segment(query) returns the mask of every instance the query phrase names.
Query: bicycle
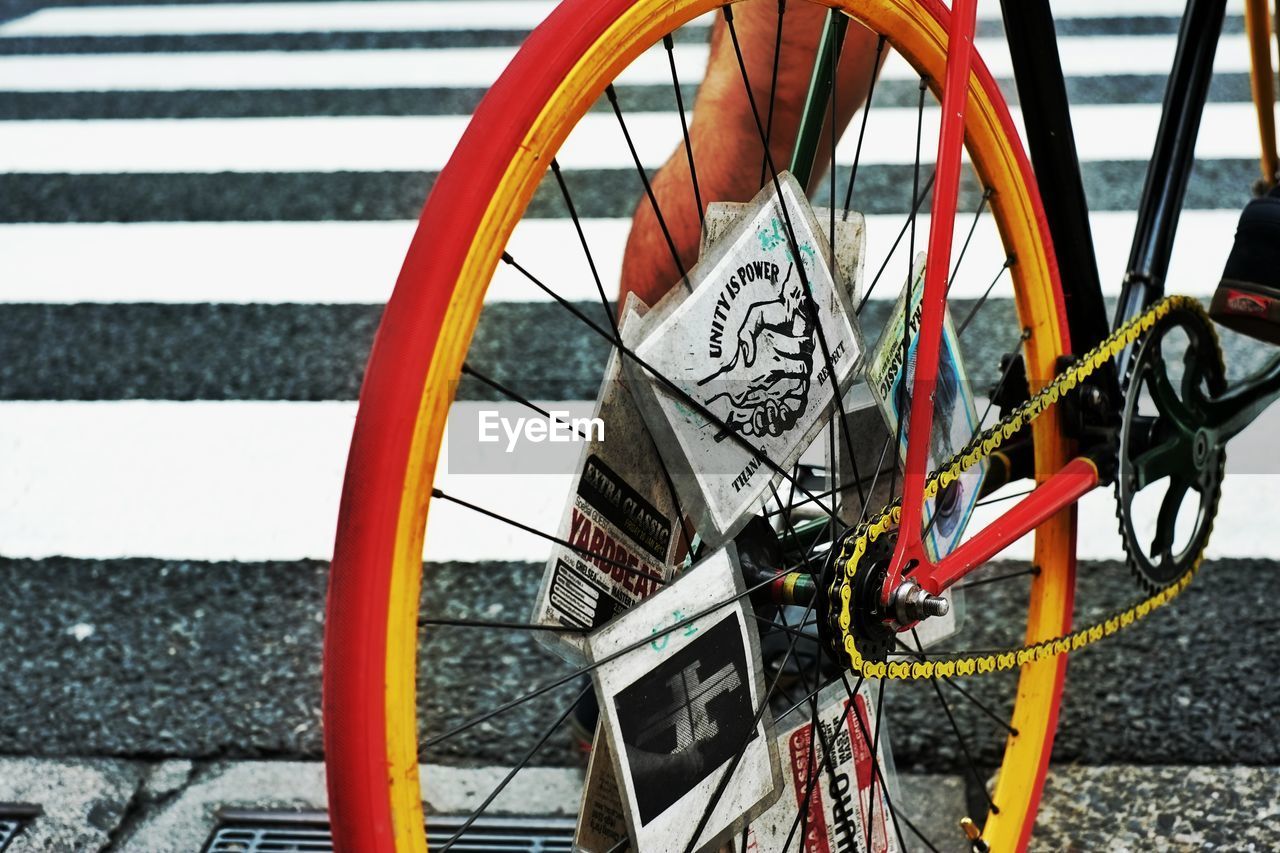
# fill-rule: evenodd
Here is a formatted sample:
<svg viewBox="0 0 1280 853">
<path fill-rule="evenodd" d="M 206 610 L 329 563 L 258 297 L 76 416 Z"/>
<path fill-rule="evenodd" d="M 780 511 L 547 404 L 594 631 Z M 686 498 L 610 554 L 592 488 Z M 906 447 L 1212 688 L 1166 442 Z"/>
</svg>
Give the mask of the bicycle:
<svg viewBox="0 0 1280 853">
<path fill-rule="evenodd" d="M 853 697 L 874 682 L 878 717 L 885 679 L 921 680 L 934 691 L 966 758 L 970 756 L 940 685 L 976 701 L 955 679 L 992 672 L 1005 698 L 976 706 L 998 722 L 995 744 L 979 748 L 998 766 L 994 786 L 975 778 L 988 814 L 964 821 L 965 843 L 976 850 L 1023 850 L 1029 841 L 1054 739 L 1068 655 L 1122 630 L 1169 601 L 1191 580 L 1213 524 L 1226 442 L 1280 393 L 1280 360 L 1229 392 L 1212 327 L 1191 301 L 1162 296 L 1226 0 L 1190 0 L 1182 25 L 1120 302 L 1112 322 L 1103 301 L 1051 15 L 1044 2 L 1005 3 L 1003 12 L 1026 129 L 1028 158 L 996 82 L 974 49 L 975 2 L 958 0 L 950 11 L 934 0 L 832 0 L 790 173 L 828 204 L 833 250 L 836 211 L 907 212 L 897 239 L 857 307 L 860 315 L 905 236 L 909 243 L 905 305 L 911 304 L 919 210 L 932 189 L 930 226 L 900 500 L 896 459 L 873 467 L 892 479 L 889 508 L 851 520 L 822 503 L 865 482 L 806 483 L 796 467 L 762 462 L 790 494 L 774 496 L 779 539 L 801 566 L 779 579 L 768 565 L 732 598 L 776 592 L 759 618 L 794 651 L 811 619 L 820 628 L 815 679 L 837 659 L 845 670 L 833 683 Z M 326 753 L 335 839 L 351 850 L 425 850 L 418 756 L 570 683 L 591 663 L 424 739 L 418 723 L 417 652 L 424 630 L 539 631 L 529 623 L 419 616 L 427 506 L 451 505 L 565 546 L 556 534 L 439 487 L 434 478 L 448 412 L 462 380 L 482 399 L 502 398 L 543 412 L 521 392 L 466 357 L 494 270 L 539 289 L 636 371 L 648 369 L 617 328 L 586 316 L 507 246 L 523 218 L 562 203 L 571 215 L 586 262 L 605 316 L 613 317 L 582 215 L 556 158 L 576 127 L 616 121 L 630 148 L 620 155 L 649 191 L 646 168 L 626 129 L 630 98 L 641 106 L 667 86 L 691 162 L 680 74 L 681 30 L 704 14 L 721 15 L 734 42 L 747 92 L 764 91 L 747 78 L 729 6 L 702 0 L 567 0 L 536 30 L 485 99 L 432 191 L 370 357 L 349 461 L 329 591 L 325 656 Z M 948 303 L 978 317 L 1005 278 L 1017 313 L 994 320 L 1012 348 L 987 364 L 1000 417 L 990 426 L 984 416 L 968 442 L 939 470 L 929 456 L 934 388 Z M 1119 492 L 1121 525 L 1142 593 L 1107 619 L 1072 631 L 1076 501 L 1112 481 Z M 1024 583 L 1028 598 L 999 640 L 980 622 L 978 648 L 936 653 L 908 640 L 912 630 L 946 609 L 937 599 L 950 586 Z M 1035 486 L 949 554 L 934 558 L 925 546 L 927 502 L 977 463 L 989 466 L 982 494 L 1028 479 Z M 890 61 L 864 107 L 857 141 L 843 148 L 832 140 L 825 188 L 813 162 L 838 101 L 832 82 L 847 26 L 869 29 Z M 911 115 L 902 149 L 915 152 L 869 189 L 858 165 L 868 127 L 886 101 Z M 1247 9 L 1266 184 L 1277 180 L 1266 4 L 1250 0 Z M 1032 567 L 1016 576 L 971 575 L 1016 539 L 1034 535 Z M 1155 510 L 1158 533 L 1148 548 L 1132 515 L 1138 492 L 1161 478 L 1171 484 Z M 930 846 L 898 804 L 882 820 L 883 845 Z M 935 170 L 926 175 L 920 153 L 928 95 L 942 102 Z M 976 232 L 999 244 L 998 269 L 975 274 L 963 265 Z M 872 758 L 871 799 L 889 788 L 877 726 L 861 732 Z M 728 771 L 684 849 L 723 842 L 700 835 L 731 779 Z M 1187 491 L 1198 496 L 1190 527 L 1174 546 L 1172 528 Z M 802 708 L 816 720 L 819 688 L 793 669 Z M 782 197 L 784 168 L 767 157 L 751 164 Z M 837 187 L 837 151 L 855 152 L 843 198 Z M 832 387 L 825 416 L 843 425 L 843 388 Z M 800 503 L 821 508 L 802 531 L 790 522 Z M 753 101 L 756 129 L 767 150 L 768 108 Z M 803 607 L 798 628 L 768 607 Z M 797 224 L 787 220 L 784 237 L 798 264 Z M 681 511 L 672 537 L 696 541 Z M 833 431 L 832 456 L 851 436 L 847 426 Z M 692 624 L 700 614 L 666 625 L 655 639 Z M 834 387 L 836 367 L 825 343 L 819 348 Z M 972 225 L 957 227 L 960 207 L 973 209 Z M 966 156 L 979 182 L 961 180 Z"/>
</svg>

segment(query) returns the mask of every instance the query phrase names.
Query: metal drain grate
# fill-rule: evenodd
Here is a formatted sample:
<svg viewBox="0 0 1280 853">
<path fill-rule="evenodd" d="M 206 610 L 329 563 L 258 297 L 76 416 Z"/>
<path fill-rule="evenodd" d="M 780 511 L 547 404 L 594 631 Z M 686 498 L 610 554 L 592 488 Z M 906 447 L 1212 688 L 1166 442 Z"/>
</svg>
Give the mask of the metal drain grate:
<svg viewBox="0 0 1280 853">
<path fill-rule="evenodd" d="M 33 819 L 43 814 L 43 810 L 41 806 L 30 804 L 0 803 L 0 853 L 6 850 L 14 839 L 20 834 L 25 825 Z"/>
<path fill-rule="evenodd" d="M 333 849 L 327 814 L 323 812 L 269 812 L 225 809 L 217 813 L 217 826 L 203 849 L 203 853 L 327 853 Z M 575 821 L 568 818 L 522 817 L 482 817 L 470 826 L 465 835 L 449 849 L 460 853 L 478 853 L 485 850 L 494 853 L 571 853 Z M 465 822 L 467 816 L 431 816 L 427 821 L 429 849 L 439 850 Z"/>
</svg>

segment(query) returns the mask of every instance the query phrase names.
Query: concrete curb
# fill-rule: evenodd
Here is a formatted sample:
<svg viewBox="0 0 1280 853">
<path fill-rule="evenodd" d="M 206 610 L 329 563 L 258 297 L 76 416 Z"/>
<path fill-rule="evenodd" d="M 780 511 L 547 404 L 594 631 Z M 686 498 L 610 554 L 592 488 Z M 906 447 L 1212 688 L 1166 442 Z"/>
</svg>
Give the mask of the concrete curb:
<svg viewBox="0 0 1280 853">
<path fill-rule="evenodd" d="M 219 808 L 313 812 L 326 808 L 325 773 L 321 762 L 265 761 L 194 763 L 180 759 L 149 764 L 122 760 L 0 758 L 0 801 L 39 803 L 46 813 L 29 824 L 9 849 L 12 853 L 113 850 L 128 853 L 185 853 L 199 848 L 214 830 Z M 1049 775 L 1035 836 L 1034 850 L 1187 851 L 1213 850 L 1270 851 L 1280 846 L 1280 767 L 1139 766 L 1062 766 L 1055 766 Z M 954 818 L 965 813 L 966 785 L 959 776 L 901 774 L 899 807 L 940 852 L 966 850 Z M 571 815 L 576 813 L 582 774 L 578 768 L 531 768 L 518 775 L 487 812 L 492 815 Z M 506 775 L 503 767 L 468 768 L 428 765 L 421 771 L 428 782 L 428 813 L 466 814 Z M 923 847 L 905 826 L 901 828 L 910 848 Z"/>
</svg>

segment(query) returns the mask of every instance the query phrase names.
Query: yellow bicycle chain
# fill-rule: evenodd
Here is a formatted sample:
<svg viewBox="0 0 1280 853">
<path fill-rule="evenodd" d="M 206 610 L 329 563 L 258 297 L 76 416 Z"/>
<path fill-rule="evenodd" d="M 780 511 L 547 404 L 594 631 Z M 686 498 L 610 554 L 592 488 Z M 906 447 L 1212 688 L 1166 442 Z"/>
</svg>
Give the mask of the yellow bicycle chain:
<svg viewBox="0 0 1280 853">
<path fill-rule="evenodd" d="M 843 543 L 836 565 L 844 568 L 843 577 L 837 572 L 831 584 L 829 601 L 840 601 L 839 638 L 852 669 L 867 678 L 911 679 L 973 675 L 1001 671 L 1083 648 L 1136 622 L 1174 599 L 1192 581 L 1204 554 L 1198 554 L 1186 572 L 1163 589 L 1104 620 L 1062 636 L 992 654 L 936 660 L 883 662 L 866 660 L 860 654 L 851 631 L 850 599 L 861 560 L 871 543 L 898 526 L 901 516 L 900 498 L 863 523 Z M 1207 315 L 1198 300 L 1183 295 L 1162 298 L 1141 315 L 1134 318 L 1069 367 L 1035 395 L 997 423 L 974 438 L 926 481 L 924 496 L 927 501 L 979 461 L 988 456 L 1104 364 L 1108 363 L 1175 308 L 1196 312 L 1208 323 Z"/>
</svg>

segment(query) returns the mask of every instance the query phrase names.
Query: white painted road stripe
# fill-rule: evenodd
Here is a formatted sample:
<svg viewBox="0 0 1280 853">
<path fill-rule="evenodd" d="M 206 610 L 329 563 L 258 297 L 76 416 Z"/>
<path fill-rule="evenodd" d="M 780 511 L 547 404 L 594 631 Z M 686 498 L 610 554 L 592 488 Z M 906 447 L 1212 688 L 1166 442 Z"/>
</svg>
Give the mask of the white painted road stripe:
<svg viewBox="0 0 1280 853">
<path fill-rule="evenodd" d="M 541 22 L 557 4 L 543 0 L 436 0 L 432 2 L 409 2 L 402 0 L 371 2 L 224 3 L 180 5 L 108 6 L 42 9 L 0 27 L 0 36 L 124 36 L 326 32 L 331 31 L 354 32 L 483 29 L 529 29 Z"/>
<path fill-rule="evenodd" d="M 389 297 L 417 222 L 411 221 L 381 222 L 149 223 L 32 224 L 0 226 L 0 303 L 154 302 L 171 303 L 383 303 Z M 523 219 L 507 249 L 566 298 L 579 301 L 599 299 L 570 220 Z M 1240 214 L 1234 210 L 1184 211 L 1170 267 L 1167 291 L 1209 297 L 1219 278 Z M 1090 215 L 1105 295 L 1118 295 L 1137 215 L 1131 212 L 1100 212 Z M 952 293 L 957 299 L 979 296 L 1004 258 L 993 228 L 979 227 Z M 615 293 L 630 220 L 608 219 L 582 222 L 607 293 Z M 510 268 L 500 264 L 485 301 L 546 301 L 551 298 Z M 887 253 L 903 222 L 901 215 L 867 216 L 868 256 L 877 266 Z M 957 241 L 963 238 L 968 225 L 962 214 L 957 227 Z M 920 233 L 928 233 L 928 216 L 919 219 Z M 891 287 L 876 295 L 889 299 Z"/>
<path fill-rule="evenodd" d="M 447 162 L 470 119 L 462 116 L 415 116 L 407 117 L 337 117 L 0 121 L 0 171 L 29 173 L 439 171 Z M 1161 116 L 1160 104 L 1077 106 L 1072 112 L 1080 160 L 1148 160 Z M 634 165 L 615 115 L 594 111 L 584 116 L 556 155 L 565 169 L 629 169 Z M 1211 104 L 1206 108 L 1196 150 L 1199 159 L 1256 158 L 1255 115 L 1251 104 Z M 914 163 L 917 111 L 911 108 L 885 108 L 871 112 L 860 160 L 865 165 Z M 627 125 L 644 165 L 656 169 L 669 158 L 682 139 L 678 113 L 638 113 L 627 117 Z M 924 157 L 931 162 L 941 110 L 928 109 L 923 120 Z M 837 147 L 837 162 L 852 163 L 859 138 L 847 132 Z"/>
<path fill-rule="evenodd" d="M 347 448 L 355 410 L 354 403 L 179 402 L 31 403 L 0 403 L 0 552 L 11 558 L 63 556 L 87 558 L 147 557 L 208 560 L 286 560 L 330 557 Z M 1274 558 L 1280 548 L 1273 510 L 1280 485 L 1280 463 L 1268 448 L 1280 417 L 1273 409 L 1242 436 L 1234 467 L 1253 465 L 1249 472 L 1229 475 L 1220 512 L 1231 524 L 1217 524 L 1209 556 Z M 431 511 L 426 556 L 433 560 L 542 560 L 549 543 L 457 506 L 438 502 Z M 440 488 L 546 531 L 558 523 L 568 486 L 566 476 L 455 475 L 443 470 L 436 480 Z M 1081 504 L 1081 556 L 1090 559 L 1120 556 L 1110 492 L 1094 492 Z M 1008 553 L 1024 558 L 1030 555 L 1025 541 Z"/>
<path fill-rule="evenodd" d="M 32 91 L 181 90 L 242 90 L 316 88 L 488 87 L 515 55 L 516 48 L 419 49 L 271 52 L 157 53 L 82 55 L 12 56 L 0 58 L 0 90 Z M 664 51 L 649 51 L 617 82 L 634 84 L 671 82 Z M 677 49 L 677 60 L 693 82 L 700 79 L 707 55 L 706 46 L 681 44 Z"/>
<path fill-rule="evenodd" d="M 557 4 L 543 0 L 504 0 L 409 2 L 402 0 L 379 0 L 372 2 L 219 3 L 183 5 L 62 7 L 42 9 L 0 27 L 0 36 L 112 36 L 274 33 L 337 31 L 381 31 L 487 29 L 528 29 L 540 23 Z M 1180 16 L 1186 5 L 1178 0 L 1059 0 L 1053 4 L 1055 17 Z M 978 17 L 992 21 L 1002 17 L 996 0 L 981 0 Z M 1238 15 L 1243 0 L 1229 0 L 1228 8 Z"/>
<path fill-rule="evenodd" d="M 488 87 L 514 56 L 516 48 L 485 48 L 270 52 L 159 53 L 13 56 L 0 57 L 0 91 L 75 91 L 429 87 Z M 1058 42 L 1065 73 L 1070 76 L 1096 76 L 1116 74 L 1168 74 L 1177 42 L 1173 36 L 1062 37 Z M 660 47 L 647 52 L 617 78 L 618 85 L 671 83 L 665 52 Z M 1249 69 L 1248 50 L 1243 36 L 1224 36 L 1219 43 L 1215 64 L 1216 72 L 1243 72 Z M 707 47 L 695 44 L 679 44 L 676 51 L 682 82 L 698 83 L 706 63 Z M 1004 39 L 981 38 L 974 41 L 992 72 L 1001 77 L 1012 73 Z M 915 79 L 915 73 L 896 57 L 883 69 L 885 79 Z"/>
</svg>

